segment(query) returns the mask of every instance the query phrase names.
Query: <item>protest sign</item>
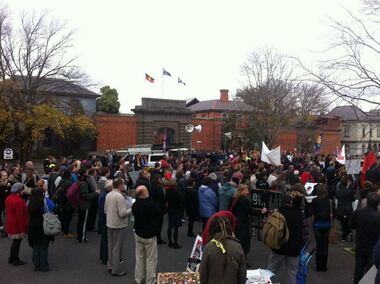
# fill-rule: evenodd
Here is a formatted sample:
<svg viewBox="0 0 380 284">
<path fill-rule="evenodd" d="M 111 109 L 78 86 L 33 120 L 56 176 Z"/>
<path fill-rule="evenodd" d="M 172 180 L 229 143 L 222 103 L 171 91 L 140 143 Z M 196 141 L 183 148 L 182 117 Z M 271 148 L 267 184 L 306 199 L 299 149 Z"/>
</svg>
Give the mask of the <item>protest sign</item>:
<svg viewBox="0 0 380 284">
<path fill-rule="evenodd" d="M 200 264 L 200 260 L 202 259 L 202 237 L 198 235 L 197 234 L 193 247 L 186 269 L 186 271 L 191 272 L 197 272 L 199 268 Z"/>
</svg>

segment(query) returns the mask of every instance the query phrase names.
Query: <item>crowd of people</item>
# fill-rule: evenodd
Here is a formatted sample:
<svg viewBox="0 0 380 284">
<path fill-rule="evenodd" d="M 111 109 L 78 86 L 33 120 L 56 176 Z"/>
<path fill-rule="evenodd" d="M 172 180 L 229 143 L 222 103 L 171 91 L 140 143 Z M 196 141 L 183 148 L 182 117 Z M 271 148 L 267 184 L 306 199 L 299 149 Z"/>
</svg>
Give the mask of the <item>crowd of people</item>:
<svg viewBox="0 0 380 284">
<path fill-rule="evenodd" d="M 246 271 L 250 266 L 246 261 L 251 246 L 252 232 L 252 219 L 265 220 L 272 212 L 271 204 L 262 208 L 252 206 L 252 191 L 263 191 L 281 193 L 281 203 L 277 208 L 284 218 L 289 234 L 287 240 L 277 249 L 272 248 L 268 257 L 268 269 L 277 274 L 284 264 L 286 273 L 284 283 L 296 283 L 299 253 L 314 232 L 316 247 L 315 262 L 317 272 L 325 272 L 328 268 L 328 249 L 335 218 L 339 220 L 341 229 L 340 241 L 355 241 L 354 284 L 358 282 L 373 263 L 378 266 L 380 262 L 380 213 L 378 209 L 380 201 L 380 153 L 377 161 L 367 173 L 363 187 L 357 176 L 348 174 L 344 166 L 337 161 L 335 154 L 327 155 L 297 154 L 283 153 L 280 165 L 275 166 L 261 162 L 259 152 L 231 153 L 224 161 L 216 162 L 208 158 L 194 159 L 187 155 L 165 157 L 151 168 L 144 165 L 139 154 L 133 159 L 125 160 L 108 152 L 101 159 L 95 156 L 82 160 L 64 157 L 58 160 L 50 156 L 44 163 L 44 173 L 38 174 L 30 160 L 24 164 L 2 165 L 0 183 L 0 227 L 2 235 L 12 239 L 8 263 L 16 266 L 27 264 L 19 256 L 20 244 L 25 237 L 33 250 L 33 263 L 36 271 L 49 271 L 48 246 L 55 237 L 44 235 L 43 214 L 52 211 L 57 213 L 61 222 L 63 238 L 76 238 L 79 244 L 85 245 L 87 241 L 87 231 L 96 231 L 101 234 L 99 258 L 113 276 L 122 276 L 126 274 L 121 265 L 125 259 L 123 246 L 128 225 L 133 222 L 136 249 L 135 283 L 155 283 L 158 258 L 157 245 L 164 244 L 173 249 L 182 249 L 178 230 L 187 222 L 187 237 L 195 238 L 194 222 L 202 222 L 203 256 L 199 270 L 202 283 L 245 283 Z M 77 214 L 76 231 L 72 223 L 73 214 Z M 312 192 L 305 190 L 305 184 L 313 184 Z M 164 219 L 167 214 L 167 229 L 163 232 Z M 139 172 L 137 180 L 133 179 L 132 172 Z"/>
</svg>

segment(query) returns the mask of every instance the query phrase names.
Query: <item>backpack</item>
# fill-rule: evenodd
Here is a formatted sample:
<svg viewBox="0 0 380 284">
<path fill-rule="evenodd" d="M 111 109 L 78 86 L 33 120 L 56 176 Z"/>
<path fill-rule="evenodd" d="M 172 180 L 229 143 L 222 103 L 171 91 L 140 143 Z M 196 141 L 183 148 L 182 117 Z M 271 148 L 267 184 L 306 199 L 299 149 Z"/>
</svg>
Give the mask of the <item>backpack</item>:
<svg viewBox="0 0 380 284">
<path fill-rule="evenodd" d="M 61 205 L 65 203 L 66 199 L 65 192 L 64 193 L 64 188 L 62 186 L 63 182 L 62 180 L 56 188 L 56 190 L 53 196 L 53 200 L 55 204 Z"/>
<path fill-rule="evenodd" d="M 79 207 L 83 202 L 84 201 L 80 194 L 80 188 L 81 182 L 74 182 L 68 189 L 66 195 L 67 200 L 69 201 L 71 205 L 74 209 Z"/>
<path fill-rule="evenodd" d="M 50 212 L 49 208 L 48 207 L 46 199 L 44 199 L 45 208 L 45 212 L 47 212 L 43 214 L 43 226 L 44 234 L 48 236 L 54 236 L 60 233 L 61 231 L 61 224 L 58 218 L 58 216 Z"/>
<path fill-rule="evenodd" d="M 263 241 L 266 246 L 272 249 L 278 249 L 289 240 L 289 231 L 286 222 L 285 217 L 281 213 L 276 210 L 270 216 L 265 224 L 264 224 L 262 232 L 263 232 Z"/>
</svg>

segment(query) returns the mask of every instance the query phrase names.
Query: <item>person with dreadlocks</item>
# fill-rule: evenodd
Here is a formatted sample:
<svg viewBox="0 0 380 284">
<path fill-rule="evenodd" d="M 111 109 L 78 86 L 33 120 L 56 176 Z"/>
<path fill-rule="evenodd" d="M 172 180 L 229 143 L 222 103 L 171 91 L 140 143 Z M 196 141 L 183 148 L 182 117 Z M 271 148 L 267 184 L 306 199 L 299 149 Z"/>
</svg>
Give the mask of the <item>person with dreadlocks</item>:
<svg viewBox="0 0 380 284">
<path fill-rule="evenodd" d="M 241 246 L 238 240 L 232 236 L 232 230 L 230 222 L 227 217 L 219 217 L 219 216 L 212 219 L 209 229 L 208 241 L 204 248 L 203 252 L 202 261 L 199 268 L 201 284 L 242 284 L 246 283 L 246 266 L 245 255 Z"/>
</svg>

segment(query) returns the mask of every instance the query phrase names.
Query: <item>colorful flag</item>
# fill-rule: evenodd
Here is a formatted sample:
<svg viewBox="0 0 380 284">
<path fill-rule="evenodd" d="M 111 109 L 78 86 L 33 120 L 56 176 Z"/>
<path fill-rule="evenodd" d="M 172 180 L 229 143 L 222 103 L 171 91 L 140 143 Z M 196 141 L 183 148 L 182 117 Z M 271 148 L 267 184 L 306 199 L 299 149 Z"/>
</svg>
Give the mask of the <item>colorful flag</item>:
<svg viewBox="0 0 380 284">
<path fill-rule="evenodd" d="M 162 69 L 163 75 L 170 76 L 171 78 L 171 75 L 168 71 L 163 68 Z"/>
<path fill-rule="evenodd" d="M 181 84 L 186 85 L 185 81 L 184 83 L 178 76 L 178 84 Z"/>
<path fill-rule="evenodd" d="M 146 73 L 145 74 L 145 79 L 151 83 L 154 83 L 155 79 Z"/>
</svg>

